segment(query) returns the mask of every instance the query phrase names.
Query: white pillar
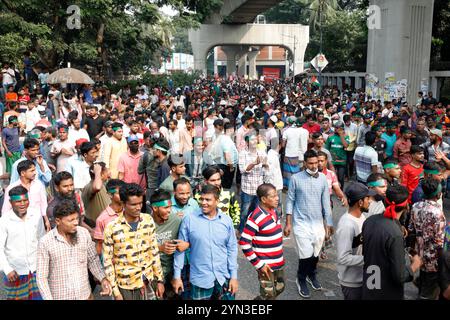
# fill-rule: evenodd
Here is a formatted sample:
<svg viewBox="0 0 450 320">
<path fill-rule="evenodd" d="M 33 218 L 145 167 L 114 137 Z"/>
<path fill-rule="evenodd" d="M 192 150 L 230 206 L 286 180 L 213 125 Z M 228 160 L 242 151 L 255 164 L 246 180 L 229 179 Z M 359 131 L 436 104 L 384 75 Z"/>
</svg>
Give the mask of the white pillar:
<svg viewBox="0 0 450 320">
<path fill-rule="evenodd" d="M 214 75 L 218 75 L 218 48 L 220 48 L 216 46 L 215 48 L 214 46 Z"/>
<path fill-rule="evenodd" d="M 238 76 L 240 77 L 244 77 L 247 73 L 246 71 L 247 55 L 245 52 L 244 54 L 242 54 L 238 61 Z"/>
<path fill-rule="evenodd" d="M 370 18 L 369 23 L 373 19 L 379 19 L 380 25 L 373 24 L 368 33 L 368 42 L 367 73 L 375 74 L 383 85 L 386 72 L 393 72 L 397 80 L 408 79 L 407 101 L 415 101 L 420 85 L 421 79 L 427 79 L 429 75 L 431 44 L 433 12 L 434 0 L 397 0 L 393 1 L 379 0 L 371 0 L 369 5 L 376 5 L 379 10 Z"/>
<path fill-rule="evenodd" d="M 355 89 L 361 89 L 362 87 L 362 78 L 358 76 L 356 77 L 355 78 Z"/>
<path fill-rule="evenodd" d="M 226 55 L 227 57 L 227 62 L 226 67 L 227 71 L 227 75 L 235 75 L 236 73 L 236 55 L 238 52 L 238 48 L 233 46 L 223 46 L 222 49 Z"/>
<path fill-rule="evenodd" d="M 256 66 L 256 60 L 259 53 L 259 50 L 254 50 L 256 51 L 251 51 L 248 53 L 249 67 L 249 75 L 250 79 L 256 79 L 258 78 Z"/>
<path fill-rule="evenodd" d="M 432 91 L 434 97 L 437 99 L 438 84 L 438 78 L 436 77 L 430 77 L 431 80 L 430 83 L 429 91 Z M 428 93 L 423 93 L 426 94 Z"/>
</svg>

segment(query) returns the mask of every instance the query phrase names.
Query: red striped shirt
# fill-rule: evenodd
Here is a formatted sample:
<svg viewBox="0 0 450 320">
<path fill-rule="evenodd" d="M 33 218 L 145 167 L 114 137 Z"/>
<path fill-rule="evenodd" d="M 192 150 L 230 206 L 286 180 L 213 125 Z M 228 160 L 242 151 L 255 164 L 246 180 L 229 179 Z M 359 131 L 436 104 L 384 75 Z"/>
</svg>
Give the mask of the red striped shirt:
<svg viewBox="0 0 450 320">
<path fill-rule="evenodd" d="M 284 261 L 282 243 L 283 237 L 282 233 L 281 222 L 278 218 L 274 210 L 267 212 L 262 209 L 258 206 L 249 216 L 239 242 L 244 254 L 254 267 L 258 269 L 262 268 L 265 265 L 267 265 L 273 270 L 281 269 L 284 265 Z"/>
</svg>

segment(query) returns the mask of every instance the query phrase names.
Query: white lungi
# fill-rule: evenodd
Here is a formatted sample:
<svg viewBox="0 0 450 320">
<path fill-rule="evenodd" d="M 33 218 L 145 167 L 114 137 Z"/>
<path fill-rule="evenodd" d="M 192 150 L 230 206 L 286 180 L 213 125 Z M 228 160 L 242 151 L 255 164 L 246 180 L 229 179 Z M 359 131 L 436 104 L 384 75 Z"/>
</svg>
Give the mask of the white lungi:
<svg viewBox="0 0 450 320">
<path fill-rule="evenodd" d="M 296 243 L 296 246 L 299 257 L 299 259 L 307 259 L 314 255 L 316 257 L 319 255 L 325 239 L 325 228 L 323 223 L 310 224 L 304 223 L 296 224 L 294 221 L 293 227 L 293 231 Z"/>
</svg>

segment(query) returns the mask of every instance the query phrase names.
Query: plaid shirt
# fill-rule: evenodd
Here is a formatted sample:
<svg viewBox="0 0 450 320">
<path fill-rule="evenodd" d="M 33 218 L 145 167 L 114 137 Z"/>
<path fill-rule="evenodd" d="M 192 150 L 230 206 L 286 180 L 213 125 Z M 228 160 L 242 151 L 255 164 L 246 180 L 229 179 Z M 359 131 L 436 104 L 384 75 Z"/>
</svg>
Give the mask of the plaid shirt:
<svg viewBox="0 0 450 320">
<path fill-rule="evenodd" d="M 242 175 L 241 186 L 242 184 L 241 190 L 249 195 L 256 195 L 256 191 L 259 185 L 263 184 L 264 176 L 264 171 L 261 163 L 255 166 L 249 171 L 246 170 L 248 166 L 252 163 L 256 162 L 259 153 L 251 153 L 247 150 L 242 150 L 239 154 L 239 168 Z"/>
<path fill-rule="evenodd" d="M 144 287 L 144 278 L 150 281 L 154 280 L 163 281 L 163 273 L 160 260 L 159 251 L 156 235 L 155 223 L 150 215 L 141 213 L 140 220 L 136 231 L 133 231 L 131 227 L 127 222 L 124 215 L 120 215 L 117 219 L 108 224 L 104 232 L 103 253 L 104 263 L 106 275 L 113 289 L 114 297 L 120 294 L 119 287 L 123 289 L 130 290 L 138 289 Z"/>
<path fill-rule="evenodd" d="M 98 256 L 95 249 L 95 245 L 91 238 L 89 233 L 85 228 L 77 227 L 77 239 L 75 244 L 69 244 L 63 236 L 55 228 L 44 236 L 39 243 L 37 257 L 37 264 L 36 279 L 41 295 L 44 300 L 87 300 L 91 294 L 91 289 L 88 277 L 88 268 L 92 273 L 96 279 L 101 280 L 105 278 L 105 274 L 103 270 Z"/>
</svg>

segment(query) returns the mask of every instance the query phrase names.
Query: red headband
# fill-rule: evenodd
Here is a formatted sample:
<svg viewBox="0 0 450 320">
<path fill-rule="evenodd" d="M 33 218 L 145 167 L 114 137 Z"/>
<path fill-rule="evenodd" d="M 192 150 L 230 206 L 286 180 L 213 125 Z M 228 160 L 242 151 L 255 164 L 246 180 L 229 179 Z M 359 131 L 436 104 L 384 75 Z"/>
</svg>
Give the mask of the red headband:
<svg viewBox="0 0 450 320">
<path fill-rule="evenodd" d="M 407 199 L 403 202 L 399 204 L 394 203 L 396 202 L 390 202 L 386 197 L 386 200 L 385 200 L 388 205 L 384 213 L 384 217 L 392 219 L 396 219 L 397 214 L 395 210 L 398 207 L 403 207 L 407 205 L 408 201 L 408 199 Z"/>
</svg>

